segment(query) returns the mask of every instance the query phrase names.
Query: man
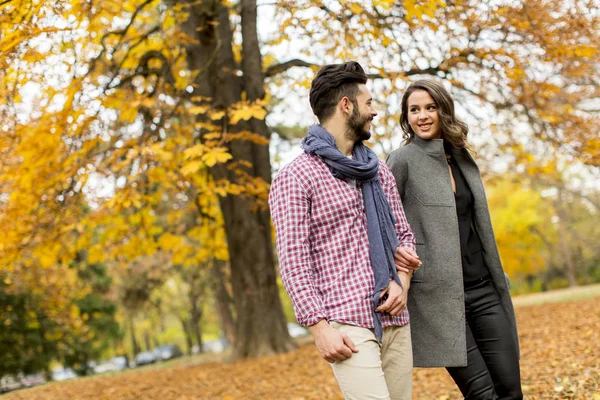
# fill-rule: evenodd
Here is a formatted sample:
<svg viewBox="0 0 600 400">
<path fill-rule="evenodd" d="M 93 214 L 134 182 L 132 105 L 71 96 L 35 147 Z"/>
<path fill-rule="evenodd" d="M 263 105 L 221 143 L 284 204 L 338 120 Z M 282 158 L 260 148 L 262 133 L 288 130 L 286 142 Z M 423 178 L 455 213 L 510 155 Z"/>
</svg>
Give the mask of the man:
<svg viewBox="0 0 600 400">
<path fill-rule="evenodd" d="M 406 306 L 410 275 L 420 264 L 415 248 L 414 238 L 404 214 L 394 178 L 390 171 L 362 141 L 370 139 L 371 122 L 377 113 L 372 104 L 372 98 L 366 86 L 367 76 L 357 62 L 324 66 L 311 83 L 310 104 L 321 125 L 312 125 L 302 144 L 304 153 L 282 169 L 273 181 L 269 197 L 272 217 L 275 225 L 281 276 L 285 287 L 292 300 L 299 323 L 309 327 L 321 356 L 331 364 L 345 399 L 410 399 L 412 394 L 412 351 Z"/>
</svg>

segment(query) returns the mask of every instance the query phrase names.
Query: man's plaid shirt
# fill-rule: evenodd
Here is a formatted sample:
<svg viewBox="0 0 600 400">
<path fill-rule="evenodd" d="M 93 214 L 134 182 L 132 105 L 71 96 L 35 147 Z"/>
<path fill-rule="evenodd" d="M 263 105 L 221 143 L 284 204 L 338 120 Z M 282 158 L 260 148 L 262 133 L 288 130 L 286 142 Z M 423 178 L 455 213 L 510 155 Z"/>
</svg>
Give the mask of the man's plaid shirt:
<svg viewBox="0 0 600 400">
<path fill-rule="evenodd" d="M 370 259 L 365 208 L 360 184 L 335 178 L 327 165 L 317 156 L 303 153 L 279 172 L 272 183 L 269 199 L 270 208 L 276 231 L 277 247 L 282 281 L 292 300 L 298 322 L 305 326 L 311 326 L 323 319 L 361 327 L 373 328 L 373 309 L 374 277 Z M 415 250 L 414 237 L 404 213 L 393 175 L 386 165 L 380 160 L 379 167 L 380 184 L 391 206 L 396 223 L 395 227 L 400 245 Z M 408 323 L 408 313 L 406 309 L 398 316 L 383 315 L 383 326 L 401 326 Z"/>
</svg>

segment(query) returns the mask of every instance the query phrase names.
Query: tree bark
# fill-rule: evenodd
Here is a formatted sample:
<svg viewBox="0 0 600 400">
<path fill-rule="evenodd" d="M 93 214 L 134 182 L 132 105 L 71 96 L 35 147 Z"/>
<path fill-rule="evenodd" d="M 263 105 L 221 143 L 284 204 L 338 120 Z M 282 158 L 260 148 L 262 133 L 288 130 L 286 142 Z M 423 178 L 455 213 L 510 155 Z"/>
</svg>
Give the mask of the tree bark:
<svg viewBox="0 0 600 400">
<path fill-rule="evenodd" d="M 199 352 L 202 353 L 203 351 L 203 344 L 201 328 L 200 323 L 202 315 L 201 293 L 202 289 L 198 287 L 199 284 L 197 275 L 195 276 L 190 283 L 191 285 L 189 296 L 191 305 L 190 326 L 195 336 L 197 344 L 199 348 Z"/>
<path fill-rule="evenodd" d="M 135 359 L 135 355 L 137 355 L 140 351 L 141 350 L 136 338 L 135 333 L 135 329 L 133 319 L 132 317 L 128 317 L 129 321 L 129 328 L 131 337 L 132 349 L 134 357 Z"/>
<path fill-rule="evenodd" d="M 295 346 L 288 333 L 277 286 L 269 213 L 265 204 L 257 210 L 256 199 L 239 196 L 226 196 L 220 201 L 223 214 L 230 257 L 231 279 L 236 313 L 235 340 L 232 358 L 257 357 L 292 350 Z M 233 37 L 228 10 L 220 1 L 202 1 L 191 6 L 191 14 L 185 26 L 187 33 L 196 37 L 199 43 L 188 45 L 188 58 L 191 68 L 203 71 L 197 82 L 198 95 L 210 97 L 214 108 L 226 108 L 241 100 L 244 90 L 249 100 L 261 98 L 264 94 L 264 85 L 256 27 L 256 1 L 241 1 L 244 63 L 244 78 L 239 76 L 232 49 Z M 249 161 L 252 166 L 245 171 L 251 178 L 260 178 L 269 184 L 271 172 L 268 146 L 238 140 L 231 143 L 230 150 L 234 161 Z M 231 126 L 223 119 L 223 125 L 229 131 L 251 130 L 269 138 L 269 131 L 265 122 L 256 120 Z M 236 181 L 236 174 L 221 164 L 210 170 L 215 178 Z"/>
<path fill-rule="evenodd" d="M 572 252 L 570 248 L 570 244 L 567 236 L 568 234 L 566 225 L 567 223 L 567 216 L 563 206 L 564 195 L 563 191 L 559 187 L 558 194 L 558 199 L 554 202 L 558 217 L 558 228 L 559 232 L 558 239 L 561 245 L 567 269 L 567 277 L 570 287 L 574 287 L 578 286 Z"/>
<path fill-rule="evenodd" d="M 182 329 L 184 333 L 187 347 L 188 349 L 188 355 L 192 354 L 193 343 L 193 339 L 191 334 L 190 333 L 189 325 L 187 319 L 183 317 L 179 317 L 179 321 L 181 322 Z"/>
<path fill-rule="evenodd" d="M 145 331 L 143 335 L 145 347 L 146 351 L 152 351 L 153 346 L 152 348 L 151 338 L 148 332 L 149 331 Z"/>
<path fill-rule="evenodd" d="M 234 346 L 235 340 L 235 320 L 231 308 L 233 306 L 233 302 L 225 284 L 225 276 L 223 270 L 225 263 L 219 260 L 215 260 L 212 269 L 211 267 L 212 280 L 212 284 L 216 306 L 219 318 L 220 326 L 229 346 Z"/>
</svg>

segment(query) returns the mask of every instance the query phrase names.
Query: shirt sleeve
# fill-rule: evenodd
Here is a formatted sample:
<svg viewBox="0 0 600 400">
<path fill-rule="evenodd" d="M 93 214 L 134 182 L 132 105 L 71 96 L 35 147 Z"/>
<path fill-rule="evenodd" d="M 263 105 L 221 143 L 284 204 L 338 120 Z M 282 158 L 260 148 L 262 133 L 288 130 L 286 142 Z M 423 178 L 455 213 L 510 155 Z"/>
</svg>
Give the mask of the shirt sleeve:
<svg viewBox="0 0 600 400">
<path fill-rule="evenodd" d="M 280 273 L 284 287 L 291 299 L 298 322 L 305 326 L 310 326 L 315 324 L 326 317 L 323 301 L 315 285 L 313 264 L 311 259 L 309 237 L 310 209 L 310 199 L 305 190 L 297 179 L 290 174 L 283 171 L 277 175 L 272 184 L 269 196 L 269 204 L 276 233 L 276 239 Z"/>
<path fill-rule="evenodd" d="M 394 177 L 388 167 L 384 164 L 380 162 L 380 173 L 382 188 L 392 210 L 394 217 L 396 234 L 401 247 L 406 247 L 416 252 L 415 238 L 407 219 L 403 208 L 402 203 Z"/>
</svg>

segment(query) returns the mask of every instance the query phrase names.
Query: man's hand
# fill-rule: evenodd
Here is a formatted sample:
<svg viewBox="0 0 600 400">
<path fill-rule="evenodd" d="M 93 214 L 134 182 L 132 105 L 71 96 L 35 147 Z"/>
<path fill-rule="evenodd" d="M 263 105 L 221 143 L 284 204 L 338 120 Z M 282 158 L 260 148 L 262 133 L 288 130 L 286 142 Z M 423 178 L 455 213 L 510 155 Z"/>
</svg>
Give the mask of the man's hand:
<svg viewBox="0 0 600 400">
<path fill-rule="evenodd" d="M 322 320 L 316 324 L 309 327 L 315 341 L 315 344 L 321 355 L 325 360 L 331 363 L 345 360 L 358 351 L 353 342 L 343 333 L 334 328 L 325 320 Z"/>
<path fill-rule="evenodd" d="M 404 247 L 398 246 L 394 254 L 395 265 L 398 272 L 413 272 L 417 270 L 422 264 L 419 257 L 416 252 L 411 249 Z"/>
<path fill-rule="evenodd" d="M 410 283 L 410 273 L 399 272 L 399 277 L 403 286 L 401 288 L 395 281 L 391 281 L 388 287 L 381 293 L 380 298 L 387 294 L 388 296 L 387 300 L 382 304 L 376 308 L 376 311 L 385 312 L 393 316 L 398 316 L 407 305 L 407 296 Z"/>
</svg>

